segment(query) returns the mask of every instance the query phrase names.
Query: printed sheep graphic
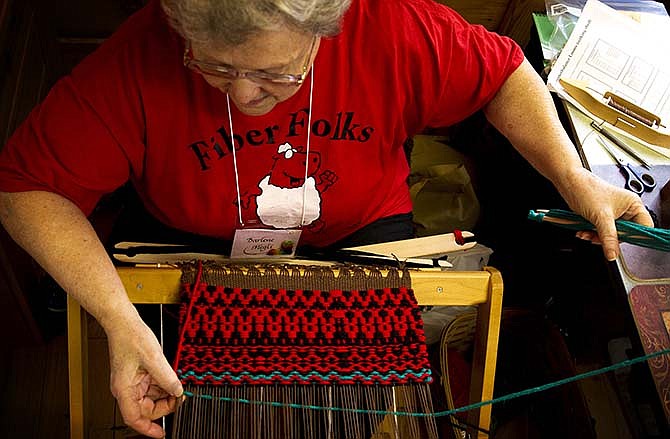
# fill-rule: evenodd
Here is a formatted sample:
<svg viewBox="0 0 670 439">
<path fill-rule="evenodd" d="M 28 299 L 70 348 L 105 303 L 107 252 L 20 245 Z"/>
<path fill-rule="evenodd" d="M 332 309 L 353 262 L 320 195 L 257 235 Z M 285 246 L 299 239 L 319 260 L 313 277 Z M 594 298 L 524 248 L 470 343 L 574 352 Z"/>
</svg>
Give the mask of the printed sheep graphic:
<svg viewBox="0 0 670 439">
<path fill-rule="evenodd" d="M 270 171 L 258 184 L 259 193 L 249 195 L 243 202 L 243 209 L 252 209 L 255 200 L 255 209 L 259 220 L 265 225 L 281 229 L 299 227 L 303 214 L 304 205 L 304 221 L 302 225 L 307 227 L 312 231 L 319 231 L 325 225 L 321 219 L 321 194 L 337 181 L 337 177 L 332 171 L 326 170 L 317 175 L 320 169 L 321 161 L 321 155 L 317 152 L 310 151 L 309 154 L 295 148 L 287 142 L 278 147 L 278 151 L 273 157 L 274 162 Z M 305 180 L 305 172 L 307 166 L 307 177 Z"/>
</svg>

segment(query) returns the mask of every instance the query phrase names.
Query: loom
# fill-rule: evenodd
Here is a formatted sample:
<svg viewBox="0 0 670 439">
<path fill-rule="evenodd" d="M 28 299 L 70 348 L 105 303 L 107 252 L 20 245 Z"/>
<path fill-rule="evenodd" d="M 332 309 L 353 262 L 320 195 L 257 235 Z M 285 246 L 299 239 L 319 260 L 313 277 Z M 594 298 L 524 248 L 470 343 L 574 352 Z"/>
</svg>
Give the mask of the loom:
<svg viewBox="0 0 670 439">
<path fill-rule="evenodd" d="M 433 412 L 429 387 L 432 379 L 418 305 L 408 284 L 408 275 L 392 268 L 384 277 L 378 269 L 353 266 L 336 267 L 284 265 L 235 265 L 208 264 L 183 267 L 182 300 L 180 315 L 181 334 L 175 367 L 189 398 L 176 413 L 173 437 L 177 439 L 215 438 L 370 438 L 384 422 L 384 411 L 429 414 Z M 436 423 L 432 417 L 395 416 L 393 429 L 409 438 L 438 438 Z"/>
<path fill-rule="evenodd" d="M 416 304 L 451 305 L 479 305 L 471 384 L 471 401 L 482 401 L 492 396 L 502 290 L 499 273 L 494 269 L 478 272 L 448 272 L 437 270 L 405 270 L 334 266 L 309 267 L 249 266 L 225 267 L 205 264 L 200 280 L 196 283 L 194 267 L 119 267 L 118 272 L 133 303 L 176 303 L 186 297 L 181 306 L 183 331 L 181 354 L 176 361 L 189 396 L 175 415 L 172 438 L 236 437 L 348 437 L 383 438 L 438 437 L 433 418 L 415 415 L 432 412 L 430 396 L 425 389 L 427 381 L 419 323 L 411 319 L 416 315 Z M 360 343 L 364 349 L 394 351 L 398 354 L 393 361 L 356 361 L 357 374 L 345 375 L 346 366 L 334 374 L 296 374 L 300 359 L 282 369 L 271 355 L 258 355 L 256 375 L 261 378 L 259 387 L 248 384 L 222 385 L 205 382 L 215 378 L 239 379 L 246 365 L 238 361 L 231 369 L 207 369 L 201 360 L 214 351 L 206 343 L 239 338 L 223 336 L 222 327 L 202 329 L 202 316 L 243 311 L 240 297 L 258 294 L 259 287 L 268 300 L 281 294 L 287 309 L 292 291 L 303 291 L 302 301 L 319 302 L 303 295 L 307 291 L 321 291 L 320 302 L 345 303 L 353 308 L 355 303 L 367 301 L 371 309 L 380 310 L 379 304 L 391 306 L 407 326 L 378 325 L 379 321 L 359 322 L 361 327 L 368 326 L 370 346 Z M 86 437 L 85 343 L 81 341 L 86 315 L 73 300 L 68 305 L 71 418 L 71 438 Z M 346 353 L 351 351 L 348 340 L 329 353 L 313 351 L 307 366 L 313 366 L 312 358 L 323 356 L 320 372 L 333 371 L 329 354 L 347 361 Z M 482 407 L 468 414 L 469 423 L 487 430 L 490 418 L 490 407 Z M 397 336 L 401 333 L 406 339 L 389 337 L 392 347 L 375 344 L 379 333 Z M 207 305 L 218 301 L 228 303 L 233 308 L 214 310 Z M 296 331 L 293 337 L 299 347 L 309 350 Z M 334 337 L 347 331 L 333 326 L 329 332 Z M 285 348 L 282 353 L 289 356 L 296 348 Z M 386 369 L 372 370 L 372 363 Z M 385 371 L 386 384 L 378 378 Z M 285 334 L 274 338 L 284 343 Z M 265 312 L 279 303 L 269 303 Z M 473 431 L 479 437 L 485 437 L 484 433 Z M 358 316 L 365 312 L 361 305 Z"/>
</svg>

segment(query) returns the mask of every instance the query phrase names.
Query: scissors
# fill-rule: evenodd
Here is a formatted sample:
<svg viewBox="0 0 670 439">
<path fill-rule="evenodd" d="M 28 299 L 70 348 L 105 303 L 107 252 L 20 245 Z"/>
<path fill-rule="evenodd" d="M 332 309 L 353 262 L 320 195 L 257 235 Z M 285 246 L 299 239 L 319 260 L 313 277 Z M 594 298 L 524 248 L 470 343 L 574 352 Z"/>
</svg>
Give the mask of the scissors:
<svg viewBox="0 0 670 439">
<path fill-rule="evenodd" d="M 649 173 L 645 171 L 639 174 L 633 169 L 629 163 L 611 149 L 598 135 L 597 139 L 599 142 L 616 162 L 621 173 L 626 180 L 625 188 L 639 195 L 646 191 L 652 191 L 656 186 L 656 182 L 653 176 Z"/>
</svg>

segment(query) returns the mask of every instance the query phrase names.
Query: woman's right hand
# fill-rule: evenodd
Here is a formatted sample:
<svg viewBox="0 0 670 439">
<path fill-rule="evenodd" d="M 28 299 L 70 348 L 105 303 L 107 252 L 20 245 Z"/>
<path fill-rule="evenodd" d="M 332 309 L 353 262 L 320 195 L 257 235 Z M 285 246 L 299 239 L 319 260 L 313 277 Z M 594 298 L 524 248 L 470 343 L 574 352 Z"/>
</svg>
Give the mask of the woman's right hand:
<svg viewBox="0 0 670 439">
<path fill-rule="evenodd" d="M 140 433 L 156 438 L 165 436 L 163 429 L 152 421 L 174 410 L 177 399 L 182 397 L 183 389 L 176 375 L 165 358 L 155 336 L 142 320 L 129 299 L 115 267 L 86 216 L 72 201 L 58 194 L 41 191 L 0 193 L 0 222 L 16 242 L 20 245 L 73 297 L 102 325 L 108 337 L 111 371 L 111 389 L 119 404 L 120 409 L 126 423 Z"/>
<path fill-rule="evenodd" d="M 110 382 L 112 394 L 116 398 L 125 423 L 136 431 L 149 437 L 160 438 L 165 436 L 164 430 L 153 421 L 174 411 L 178 400 L 183 398 L 183 388 L 177 376 L 166 359 L 154 334 L 141 319 L 136 319 L 130 324 L 121 325 L 117 328 L 106 328 L 110 356 L 111 378 Z"/>
</svg>

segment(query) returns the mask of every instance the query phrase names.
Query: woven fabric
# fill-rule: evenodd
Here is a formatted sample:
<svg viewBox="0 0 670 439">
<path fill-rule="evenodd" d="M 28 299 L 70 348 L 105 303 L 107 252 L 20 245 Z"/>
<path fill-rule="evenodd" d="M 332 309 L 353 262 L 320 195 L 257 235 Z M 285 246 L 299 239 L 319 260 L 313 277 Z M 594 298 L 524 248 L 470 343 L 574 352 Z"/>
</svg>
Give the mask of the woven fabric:
<svg viewBox="0 0 670 439">
<path fill-rule="evenodd" d="M 183 384 L 206 385 L 275 384 L 354 384 L 389 385 L 427 383 L 432 381 L 419 310 L 411 289 L 404 287 L 361 290 L 297 290 L 232 288 L 201 283 L 192 292 L 193 284 L 185 283 L 182 287 L 182 305 L 180 314 L 183 336 L 177 370 Z"/>
</svg>

